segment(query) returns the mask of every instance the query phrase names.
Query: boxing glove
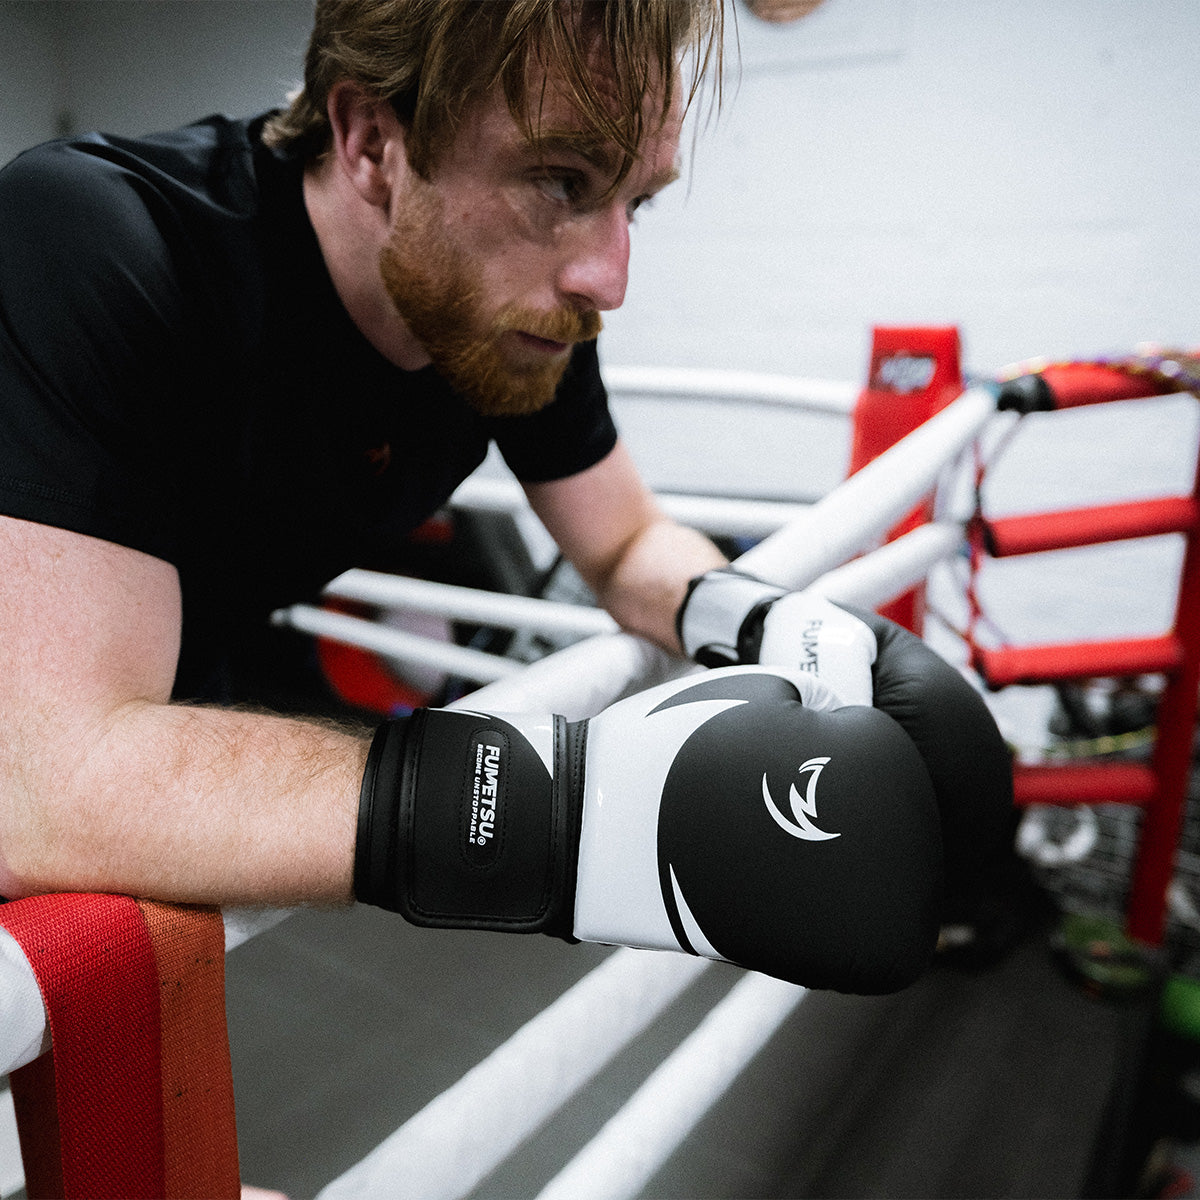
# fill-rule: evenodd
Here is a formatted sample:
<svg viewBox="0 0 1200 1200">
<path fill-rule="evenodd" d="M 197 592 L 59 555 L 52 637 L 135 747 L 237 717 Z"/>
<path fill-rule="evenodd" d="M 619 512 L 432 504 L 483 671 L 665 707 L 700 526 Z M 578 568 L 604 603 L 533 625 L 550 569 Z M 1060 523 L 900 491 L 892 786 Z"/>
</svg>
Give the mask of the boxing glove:
<svg viewBox="0 0 1200 1200">
<path fill-rule="evenodd" d="M 867 993 L 894 991 L 915 979 L 933 953 L 939 925 L 941 837 L 932 786 L 915 746 L 895 721 L 875 709 L 843 705 L 811 674 L 742 666 L 690 676 L 624 699 L 589 721 L 428 708 L 379 727 L 363 778 L 355 869 L 357 899 L 398 912 L 415 925 L 547 933 L 574 940 L 682 951 L 731 962 L 809 987 Z"/>
<path fill-rule="evenodd" d="M 762 663 L 813 672 L 847 704 L 872 705 L 872 668 L 878 647 L 871 629 L 851 614 L 820 597 L 784 589 L 728 567 L 710 571 L 692 581 L 677 615 L 677 633 L 686 654 L 702 665 L 712 667 L 736 664 Z"/>
<path fill-rule="evenodd" d="M 896 720 L 913 740 L 930 775 L 939 807 L 944 839 L 947 922 L 975 923 L 998 886 L 996 877 L 1012 845 L 1012 760 L 986 704 L 968 681 L 919 638 L 879 614 L 794 593 L 728 568 L 694 579 L 677 619 L 681 642 L 696 661 L 736 654 L 735 661 L 782 667 L 798 665 L 815 673 L 848 702 L 871 703 Z"/>
</svg>

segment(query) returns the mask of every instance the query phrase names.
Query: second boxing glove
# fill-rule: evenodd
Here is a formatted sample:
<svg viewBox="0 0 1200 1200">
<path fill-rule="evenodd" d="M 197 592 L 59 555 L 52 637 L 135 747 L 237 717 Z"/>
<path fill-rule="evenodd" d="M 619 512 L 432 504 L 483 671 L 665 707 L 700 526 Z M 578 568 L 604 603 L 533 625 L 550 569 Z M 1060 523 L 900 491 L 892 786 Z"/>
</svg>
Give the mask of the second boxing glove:
<svg viewBox="0 0 1200 1200">
<path fill-rule="evenodd" d="M 867 993 L 900 989 L 918 976 L 934 950 L 939 922 L 941 851 L 937 810 L 927 774 L 909 737 L 886 715 L 863 707 L 841 707 L 819 681 L 801 673 L 735 667 L 670 683 L 624 700 L 587 722 L 447 710 L 420 710 L 410 719 L 381 726 L 364 776 L 355 877 L 357 898 L 399 912 L 416 925 L 549 933 L 572 939 L 683 951 L 729 961 L 812 987 Z"/>
<path fill-rule="evenodd" d="M 929 773 L 941 814 L 945 861 L 946 899 L 944 918 L 950 923 L 979 924 L 1004 890 L 1000 876 L 1012 853 L 1014 812 L 1012 758 L 989 709 L 978 691 L 952 666 L 919 637 L 883 617 L 865 610 L 847 610 L 871 628 L 879 650 L 873 671 L 875 704 L 900 724 L 916 746 Z"/>
<path fill-rule="evenodd" d="M 731 644 L 739 661 L 784 668 L 798 665 L 814 673 L 849 702 L 872 703 L 898 722 L 916 745 L 930 775 L 941 814 L 946 870 L 947 921 L 977 925 L 1001 888 L 997 880 L 1011 848 L 1012 761 L 984 700 L 965 678 L 915 634 L 872 612 L 839 605 L 802 593 L 793 593 L 730 568 L 709 572 L 693 581 L 678 617 L 680 635 L 688 652 L 699 661 Z"/>
<path fill-rule="evenodd" d="M 822 598 L 803 592 L 790 592 L 730 567 L 710 571 L 692 581 L 676 618 L 677 632 L 686 654 L 704 666 L 761 663 L 812 672 L 828 685 L 847 704 L 872 705 L 872 668 L 877 652 L 876 638 L 869 627 L 844 609 Z"/>
</svg>

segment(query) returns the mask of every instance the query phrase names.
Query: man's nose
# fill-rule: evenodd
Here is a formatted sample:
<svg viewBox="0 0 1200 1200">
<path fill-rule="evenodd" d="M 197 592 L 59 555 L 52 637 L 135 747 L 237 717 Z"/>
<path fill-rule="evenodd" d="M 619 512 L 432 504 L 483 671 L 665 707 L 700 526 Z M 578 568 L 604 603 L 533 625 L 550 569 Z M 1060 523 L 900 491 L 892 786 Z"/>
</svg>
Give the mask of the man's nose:
<svg viewBox="0 0 1200 1200">
<path fill-rule="evenodd" d="M 566 258 L 560 272 L 559 290 L 573 303 L 582 308 L 607 311 L 619 308 L 624 299 L 627 285 L 630 248 L 629 217 L 621 207 L 615 204 L 590 214 L 570 231 Z"/>
</svg>

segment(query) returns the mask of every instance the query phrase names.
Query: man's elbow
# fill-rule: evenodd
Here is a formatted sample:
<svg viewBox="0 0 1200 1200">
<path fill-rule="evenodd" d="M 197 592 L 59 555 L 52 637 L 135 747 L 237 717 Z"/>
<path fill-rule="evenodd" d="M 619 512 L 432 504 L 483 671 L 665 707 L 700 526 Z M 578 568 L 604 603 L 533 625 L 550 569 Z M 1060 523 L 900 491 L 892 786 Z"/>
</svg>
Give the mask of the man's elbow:
<svg viewBox="0 0 1200 1200">
<path fill-rule="evenodd" d="M 88 737 L 78 730 L 55 738 L 43 722 L 34 739 L 18 727 L 0 731 L 0 886 L 0 896 L 10 899 L 61 891 L 93 890 L 85 867 L 94 857 L 87 848 L 88 832 L 93 820 L 86 797 L 95 796 L 97 788 L 86 781 L 87 764 L 92 760 Z"/>
</svg>

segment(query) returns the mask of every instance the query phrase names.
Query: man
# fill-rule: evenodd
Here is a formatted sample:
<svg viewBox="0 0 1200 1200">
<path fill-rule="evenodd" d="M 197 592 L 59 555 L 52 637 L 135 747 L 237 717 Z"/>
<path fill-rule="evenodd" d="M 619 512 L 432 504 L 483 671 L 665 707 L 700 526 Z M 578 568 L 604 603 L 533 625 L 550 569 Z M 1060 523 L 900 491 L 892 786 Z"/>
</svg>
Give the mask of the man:
<svg viewBox="0 0 1200 1200">
<path fill-rule="evenodd" d="M 363 739 L 312 723 L 170 702 L 212 695 L 225 650 L 264 622 L 271 606 L 310 592 L 342 568 L 374 560 L 440 505 L 497 435 L 556 540 L 623 624 L 673 646 L 673 615 L 688 577 L 722 560 L 708 541 L 663 519 L 607 419 L 591 337 L 624 296 L 633 211 L 674 177 L 682 106 L 677 55 L 693 42 L 704 56 L 719 37 L 720 6 L 684 3 L 483 5 L 348 2 L 319 4 L 304 93 L 262 134 L 262 124 L 213 123 L 141 144 L 94 138 L 20 157 L 2 182 L 0 394 L 8 411 L 2 458 L 3 629 L 0 894 L 90 888 L 197 901 L 272 903 L 348 900 Z M 403 45 L 390 63 L 382 58 L 387 32 Z M 542 420 L 503 415 L 545 408 Z M 564 372 L 563 400 L 549 405 Z"/>
<path fill-rule="evenodd" d="M 446 716 L 386 728 L 373 740 L 321 723 L 196 702 L 230 698 L 226 668 L 271 612 L 351 566 L 370 566 L 447 499 L 495 439 L 556 542 L 622 626 L 677 651 L 676 619 L 695 580 L 681 628 L 688 653 L 707 651 L 710 631 L 730 644 L 753 623 L 715 570 L 724 560 L 709 540 L 666 519 L 637 475 L 608 415 L 594 347 L 601 314 L 624 300 L 633 214 L 676 176 L 680 121 L 721 41 L 721 0 L 319 0 L 302 91 L 285 113 L 249 123 L 218 120 L 139 141 L 93 136 L 28 152 L 0 176 L 0 555 L 0 895 L 103 890 L 222 905 L 378 902 L 420 922 L 556 932 L 639 944 L 704 945 L 688 898 L 665 884 L 653 934 L 640 929 L 646 904 L 635 905 L 630 932 L 612 933 L 606 910 L 630 895 L 617 878 L 672 761 L 653 738 L 621 829 L 582 856 L 588 877 L 586 934 L 572 924 L 576 855 L 599 816 L 593 752 L 618 772 L 653 714 L 620 714 L 584 733 L 556 725 L 553 753 L 540 729 L 486 721 L 472 732 Z M 801 871 L 821 895 L 860 892 L 857 924 L 827 930 L 831 954 L 855 958 L 860 938 L 878 944 L 878 970 L 808 962 L 794 936 L 763 932 L 746 952 L 709 951 L 827 986 L 886 988 L 913 977 L 929 941 L 941 855 L 925 764 L 890 720 L 835 716 L 839 766 L 879 742 L 846 796 L 860 826 L 868 859 L 825 854 L 840 878 Z M 537 852 L 506 867 L 495 858 L 533 845 L 493 833 L 493 809 L 467 852 L 453 804 L 468 755 L 475 755 L 474 787 L 513 786 L 512 821 L 528 816 Z M 837 709 L 836 696 L 772 677 L 750 688 L 764 712 Z M 834 613 L 856 646 L 868 705 L 876 636 L 864 624 Z M 813 840 L 808 817 L 773 815 L 766 835 Z M 875 773 L 895 804 L 890 824 L 853 799 L 876 791 Z M 796 870 L 787 856 L 762 878 L 794 901 Z M 786 661 L 791 628 L 812 629 L 811 613 L 777 609 Z M 890 898 L 896 932 L 885 932 L 869 882 Z M 459 888 L 451 872 L 474 855 L 487 862 Z M 925 757 L 947 739 L 923 729 L 913 736 Z M 702 753 L 697 778 L 708 781 L 719 745 Z M 681 79 L 680 57 L 689 48 L 698 73 Z M 689 826 L 695 797 L 686 794 L 676 819 Z M 491 766 L 501 744 L 521 767 Z M 551 899 L 521 890 L 544 875 Z M 899 685 L 908 706 L 914 682 L 906 666 Z M 824 796 L 839 791 L 832 766 L 822 779 Z M 647 896 L 660 886 L 643 853 Z M 728 819 L 723 795 L 712 795 L 714 818 Z M 755 614 L 774 602 L 751 588 Z M 786 737 L 781 772 L 797 768 Z"/>
</svg>

